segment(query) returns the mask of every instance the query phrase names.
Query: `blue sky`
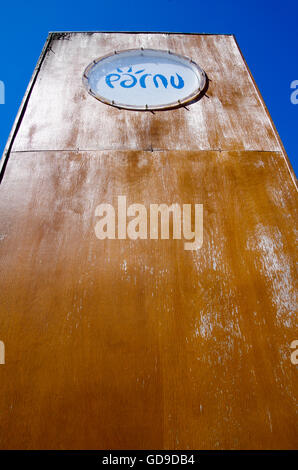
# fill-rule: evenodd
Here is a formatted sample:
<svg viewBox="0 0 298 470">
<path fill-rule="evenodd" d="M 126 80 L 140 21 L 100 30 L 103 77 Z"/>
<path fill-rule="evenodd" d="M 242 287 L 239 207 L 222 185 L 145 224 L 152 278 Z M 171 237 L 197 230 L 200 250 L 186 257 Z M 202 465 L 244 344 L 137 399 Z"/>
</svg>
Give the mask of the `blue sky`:
<svg viewBox="0 0 298 470">
<path fill-rule="evenodd" d="M 246 2 L 225 0 L 214 0 L 209 2 L 198 0 L 152 0 L 148 1 L 120 0 L 57 1 L 45 2 L 25 0 L 2 3 L 0 7 L 1 16 L 0 43 L 0 80 L 5 83 L 5 104 L 0 106 L 0 156 L 3 150 L 19 106 L 48 33 L 54 30 L 154 31 L 222 33 L 231 33 L 236 35 L 237 40 L 258 85 L 285 147 L 294 170 L 298 175 L 298 106 L 291 103 L 290 97 L 292 91 L 289 84 L 298 79 L 298 0 L 271 1 L 251 0 Z"/>
</svg>

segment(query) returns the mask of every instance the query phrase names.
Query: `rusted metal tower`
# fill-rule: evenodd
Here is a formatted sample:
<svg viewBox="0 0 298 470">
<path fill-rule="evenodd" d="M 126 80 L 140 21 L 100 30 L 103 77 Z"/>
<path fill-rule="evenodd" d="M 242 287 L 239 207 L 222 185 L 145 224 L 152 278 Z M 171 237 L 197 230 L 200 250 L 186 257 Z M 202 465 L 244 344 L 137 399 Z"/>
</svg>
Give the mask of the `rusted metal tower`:
<svg viewBox="0 0 298 470">
<path fill-rule="evenodd" d="M 297 340 L 295 242 L 297 196 L 295 178 L 272 121 L 233 36 L 229 35 L 82 32 L 50 34 L 30 83 L 2 159 L 2 181 L 0 189 L 1 250 L 0 339 L 5 346 L 6 362 L 0 366 L 0 448 L 5 449 L 188 449 L 291 449 L 297 445 L 297 370 L 290 360 L 292 340 Z M 184 102 L 163 111 L 122 109 L 111 99 L 97 101 L 88 91 L 90 63 L 115 51 L 131 49 L 168 51 L 192 60 L 205 75 L 205 89 L 184 107 Z M 198 204 L 204 207 L 203 243 L 199 249 L 187 251 L 180 239 L 141 239 L 119 238 L 99 240 L 95 234 L 97 205 L 104 203 L 116 206 L 118 196 L 125 196 L 128 204 Z M 152 82 L 156 88 L 169 90 L 170 82 L 163 74 Z M 107 85 L 120 84 L 121 67 Z M 179 73 L 171 83 L 181 88 Z"/>
</svg>

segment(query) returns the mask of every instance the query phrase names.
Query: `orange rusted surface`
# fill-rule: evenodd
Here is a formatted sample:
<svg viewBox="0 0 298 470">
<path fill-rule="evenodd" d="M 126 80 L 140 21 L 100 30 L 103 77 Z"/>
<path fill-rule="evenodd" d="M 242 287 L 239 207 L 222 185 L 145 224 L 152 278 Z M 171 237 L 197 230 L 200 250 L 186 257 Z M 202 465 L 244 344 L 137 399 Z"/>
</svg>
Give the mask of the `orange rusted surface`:
<svg viewBox="0 0 298 470">
<path fill-rule="evenodd" d="M 0 188 L 1 240 L 0 339 L 5 344 L 6 364 L 0 366 L 0 449 L 294 449 L 297 445 L 297 366 L 291 363 L 291 342 L 297 338 L 297 278 L 296 274 L 297 192 L 285 155 L 232 36 L 177 35 L 169 34 L 74 33 L 63 37 L 53 35 L 37 78 L 10 154 Z M 186 108 L 153 113 L 118 110 L 93 99 L 85 90 L 80 79 L 85 67 L 95 58 L 115 50 L 135 47 L 170 49 L 198 61 L 210 79 L 208 95 Z M 117 206 L 117 196 L 126 195 L 128 204 L 204 204 L 204 241 L 199 251 L 185 251 L 183 240 L 99 239 L 95 237 L 95 207 L 103 202 Z"/>
</svg>

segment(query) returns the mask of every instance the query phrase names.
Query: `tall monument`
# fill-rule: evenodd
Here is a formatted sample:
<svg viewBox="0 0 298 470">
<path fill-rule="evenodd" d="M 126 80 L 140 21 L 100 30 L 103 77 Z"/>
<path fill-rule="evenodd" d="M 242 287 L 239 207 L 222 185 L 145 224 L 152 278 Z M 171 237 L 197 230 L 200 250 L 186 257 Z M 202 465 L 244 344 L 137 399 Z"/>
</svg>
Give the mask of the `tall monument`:
<svg viewBox="0 0 298 470">
<path fill-rule="evenodd" d="M 1 161 L 0 210 L 0 240 L 1 260 L 0 289 L 0 339 L 5 349 L 5 363 L 0 364 L 0 448 L 9 449 L 293 449 L 297 443 L 297 367 L 291 360 L 291 345 L 297 338 L 297 283 L 295 260 L 297 191 L 295 177 L 271 119 L 233 35 L 80 32 L 74 33 L 50 33 L 28 88 Z"/>
</svg>

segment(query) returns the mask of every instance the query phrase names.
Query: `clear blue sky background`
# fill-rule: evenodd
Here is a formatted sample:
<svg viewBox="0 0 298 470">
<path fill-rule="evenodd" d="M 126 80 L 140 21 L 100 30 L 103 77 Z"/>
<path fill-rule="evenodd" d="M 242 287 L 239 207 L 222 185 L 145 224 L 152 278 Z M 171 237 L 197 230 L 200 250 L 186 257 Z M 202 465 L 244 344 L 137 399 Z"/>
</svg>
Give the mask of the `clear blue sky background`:
<svg viewBox="0 0 298 470">
<path fill-rule="evenodd" d="M 290 98 L 291 92 L 290 85 L 293 80 L 298 80 L 298 0 L 269 1 L 265 0 L 252 0 L 244 2 L 235 0 L 213 0 L 208 2 L 199 0 L 152 0 L 148 1 L 124 0 L 71 1 L 55 0 L 48 2 L 24 0 L 2 2 L 0 8 L 1 27 L 0 32 L 0 78 L 6 85 L 6 105 L 0 105 L 0 156 L 3 150 L 19 106 L 48 33 L 55 30 L 152 31 L 226 33 L 234 33 L 241 48 L 269 110 L 297 175 L 298 171 L 298 105 L 292 105 Z"/>
</svg>

